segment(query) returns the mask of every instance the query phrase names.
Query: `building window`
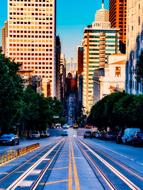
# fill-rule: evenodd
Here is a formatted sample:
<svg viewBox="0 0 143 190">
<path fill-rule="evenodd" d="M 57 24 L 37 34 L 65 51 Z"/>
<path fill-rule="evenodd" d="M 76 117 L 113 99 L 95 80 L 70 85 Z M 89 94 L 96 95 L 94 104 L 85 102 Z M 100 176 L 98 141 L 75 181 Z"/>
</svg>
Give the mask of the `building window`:
<svg viewBox="0 0 143 190">
<path fill-rule="evenodd" d="M 121 67 L 115 67 L 115 75 L 116 77 L 120 77 L 121 75 Z"/>
</svg>

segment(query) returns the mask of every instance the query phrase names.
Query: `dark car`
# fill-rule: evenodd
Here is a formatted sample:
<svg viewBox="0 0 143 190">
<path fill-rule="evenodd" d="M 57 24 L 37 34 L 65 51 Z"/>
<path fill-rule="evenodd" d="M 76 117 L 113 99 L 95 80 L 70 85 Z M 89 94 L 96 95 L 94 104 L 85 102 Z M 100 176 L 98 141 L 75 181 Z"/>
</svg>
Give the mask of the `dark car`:
<svg viewBox="0 0 143 190">
<path fill-rule="evenodd" d="M 92 132 L 90 131 L 85 131 L 84 136 L 84 138 L 92 138 Z"/>
<path fill-rule="evenodd" d="M 143 145 L 143 132 L 136 132 L 134 136 L 133 135 L 132 144 L 134 146 L 139 145 Z"/>
<path fill-rule="evenodd" d="M 117 135 L 117 133 L 112 131 L 108 132 L 105 134 L 105 140 L 115 140 Z"/>
<path fill-rule="evenodd" d="M 0 138 L 0 144 L 3 145 L 18 145 L 19 143 L 19 137 L 17 135 L 13 134 L 3 134 Z"/>
<path fill-rule="evenodd" d="M 64 136 L 68 136 L 68 131 L 66 130 L 62 130 L 61 135 Z"/>
<path fill-rule="evenodd" d="M 117 144 L 121 144 L 122 142 L 122 137 L 124 133 L 124 131 L 119 131 L 119 132 L 116 137 L 116 142 Z"/>
</svg>

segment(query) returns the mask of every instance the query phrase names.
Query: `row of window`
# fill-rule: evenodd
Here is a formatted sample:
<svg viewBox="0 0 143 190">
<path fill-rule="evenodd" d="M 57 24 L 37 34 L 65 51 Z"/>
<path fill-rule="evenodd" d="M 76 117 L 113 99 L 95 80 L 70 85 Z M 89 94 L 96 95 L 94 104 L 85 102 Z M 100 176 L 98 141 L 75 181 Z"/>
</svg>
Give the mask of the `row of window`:
<svg viewBox="0 0 143 190">
<path fill-rule="evenodd" d="M 17 47 L 15 46 L 19 47 L 52 47 L 52 44 L 10 44 L 10 47 Z M 52 51 L 52 49 L 49 50 Z M 41 49 L 42 48 L 40 48 L 40 49 Z M 45 50 L 45 49 L 44 48 L 44 50 Z"/>
<path fill-rule="evenodd" d="M 38 3 L 33 4 L 35 3 L 24 3 L 25 8 L 26 6 L 31 7 L 35 7 L 36 5 L 36 7 L 40 6 L 45 7 L 53 7 L 53 4 L 48 4 L 50 3 L 46 4 L 42 3 L 44 4 L 40 3 L 36 4 Z M 13 3 L 8 4 L 11 6 L 18 6 L 18 3 L 13 2 Z M 21 3 L 21 2 L 20 1 L 20 3 Z"/>
<path fill-rule="evenodd" d="M 33 31 L 28 30 L 22 31 L 24 30 L 18 31 L 20 30 L 10 30 L 9 32 L 12 34 L 21 33 L 28 34 L 32 34 L 30 33 L 35 34 L 48 34 L 48 33 L 52 34 L 54 32 L 50 31 L 35 31 L 31 30 Z"/>
<path fill-rule="evenodd" d="M 47 35 L 10 35 L 11 38 L 52 38 L 51 34 L 50 36 L 48 35 Z"/>
</svg>

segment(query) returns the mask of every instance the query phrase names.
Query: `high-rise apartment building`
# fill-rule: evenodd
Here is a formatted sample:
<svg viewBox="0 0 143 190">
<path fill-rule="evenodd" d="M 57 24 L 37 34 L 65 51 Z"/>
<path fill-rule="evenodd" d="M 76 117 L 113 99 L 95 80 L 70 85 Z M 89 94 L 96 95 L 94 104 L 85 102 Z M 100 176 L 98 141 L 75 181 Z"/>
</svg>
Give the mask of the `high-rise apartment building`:
<svg viewBox="0 0 143 190">
<path fill-rule="evenodd" d="M 110 0 L 110 4 L 109 19 L 111 23 L 111 27 L 115 28 L 119 28 L 120 30 L 120 40 L 119 47 L 121 52 L 124 53 L 126 52 L 126 14 L 127 4 L 127 0 Z"/>
<path fill-rule="evenodd" d="M 33 70 L 33 74 L 41 77 L 43 82 L 44 88 L 50 87 L 50 92 L 46 92 L 48 90 L 44 90 L 46 97 L 48 93 L 52 96 L 56 96 L 56 73 L 55 58 L 56 60 L 55 51 L 55 46 L 56 38 L 55 34 L 56 30 L 55 24 L 56 22 L 55 18 L 56 6 L 56 0 L 8 0 L 8 29 L 7 48 L 7 52 L 6 56 L 10 57 L 10 58 L 15 60 L 15 62 L 22 64 L 21 69 L 28 70 Z"/>
<path fill-rule="evenodd" d="M 83 78 L 83 106 L 85 107 L 85 111 L 89 112 L 94 103 L 93 87 L 94 87 L 93 81 L 94 73 L 95 69 L 101 68 L 105 68 L 104 67 L 107 62 L 107 59 L 109 55 L 114 54 L 118 52 L 119 36 L 119 30 L 115 28 L 111 28 L 111 24 L 109 21 L 109 11 L 104 8 L 104 4 L 102 4 L 102 9 L 98 10 L 96 16 L 96 18 L 92 25 L 87 27 L 84 31 L 84 35 L 83 44 L 84 51 Z"/>
<path fill-rule="evenodd" d="M 127 0 L 127 55 L 126 74 L 126 91 L 131 94 L 143 94 L 143 86 L 142 65 L 138 64 L 139 58 L 141 54 L 142 52 L 143 54 L 143 0 L 131 0 L 133 1 Z"/>
</svg>

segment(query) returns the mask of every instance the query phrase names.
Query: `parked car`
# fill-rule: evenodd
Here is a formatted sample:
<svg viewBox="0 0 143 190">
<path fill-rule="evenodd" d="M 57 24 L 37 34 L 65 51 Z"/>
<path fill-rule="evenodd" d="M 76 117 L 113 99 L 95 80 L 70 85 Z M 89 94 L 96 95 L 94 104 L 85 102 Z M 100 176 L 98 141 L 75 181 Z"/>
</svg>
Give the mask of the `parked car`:
<svg viewBox="0 0 143 190">
<path fill-rule="evenodd" d="M 68 136 L 68 131 L 66 130 L 62 130 L 61 135 L 64 136 Z"/>
<path fill-rule="evenodd" d="M 105 139 L 108 140 L 115 140 L 116 139 L 117 133 L 112 131 L 108 132 L 105 134 Z"/>
<path fill-rule="evenodd" d="M 143 131 L 139 132 L 136 132 L 134 136 L 133 135 L 132 144 L 134 146 L 139 145 L 143 145 Z"/>
<path fill-rule="evenodd" d="M 95 138 L 96 138 L 96 136 L 97 132 L 95 131 L 92 132 L 92 137 Z"/>
<path fill-rule="evenodd" d="M 90 131 L 85 131 L 84 134 L 84 138 L 92 138 L 92 132 Z"/>
<path fill-rule="evenodd" d="M 19 137 L 17 135 L 13 134 L 3 134 L 0 138 L 0 144 L 5 145 L 19 145 Z"/>
<path fill-rule="evenodd" d="M 119 131 L 116 137 L 116 142 L 117 144 L 121 144 L 122 142 L 122 137 L 124 133 L 124 131 L 122 130 L 120 131 Z"/>
<path fill-rule="evenodd" d="M 85 125 L 85 128 L 88 129 L 92 129 L 94 127 L 90 125 Z"/>
<path fill-rule="evenodd" d="M 29 136 L 33 139 L 40 139 L 40 132 L 38 131 L 32 131 L 31 136 Z"/>
<path fill-rule="evenodd" d="M 133 139 L 133 138 L 137 132 L 141 132 L 140 128 L 126 128 L 122 137 L 122 142 L 126 144 L 131 144 Z"/>
<path fill-rule="evenodd" d="M 65 124 L 61 127 L 64 129 L 69 129 L 71 127 L 67 124 Z"/>
<path fill-rule="evenodd" d="M 101 138 L 101 134 L 98 130 L 95 134 L 95 138 Z"/>
<path fill-rule="evenodd" d="M 49 137 L 51 135 L 46 131 L 41 131 L 40 133 L 40 137 L 43 138 Z"/>
</svg>

